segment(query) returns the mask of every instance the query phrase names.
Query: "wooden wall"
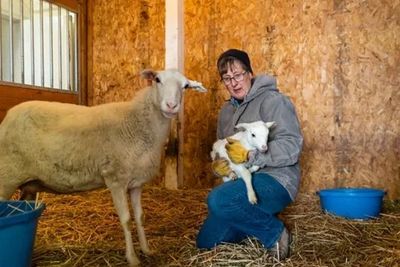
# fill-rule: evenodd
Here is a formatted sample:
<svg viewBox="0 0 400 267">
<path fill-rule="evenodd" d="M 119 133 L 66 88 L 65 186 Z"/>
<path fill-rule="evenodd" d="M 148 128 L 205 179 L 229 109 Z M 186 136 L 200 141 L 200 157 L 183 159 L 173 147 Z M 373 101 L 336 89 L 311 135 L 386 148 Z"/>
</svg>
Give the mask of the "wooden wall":
<svg viewBox="0 0 400 267">
<path fill-rule="evenodd" d="M 23 102 L 33 100 L 53 101 L 78 104 L 79 102 L 79 95 L 75 93 L 71 92 L 62 92 L 54 90 L 50 90 L 37 87 L 9 84 L 3 82 L 0 85 L 0 122 L 3 120 L 8 110 L 14 106 Z"/>
<path fill-rule="evenodd" d="M 89 82 L 91 90 L 88 91 L 90 105 L 94 105 L 113 101 L 130 100 L 136 91 L 146 84 L 139 75 L 143 69 L 152 68 L 156 70 L 164 68 L 164 33 L 165 9 L 163 0 L 142 0 L 134 1 L 114 0 L 110 1 L 100 0 L 89 0 L 89 41 L 91 58 L 89 60 L 90 77 Z"/>
<path fill-rule="evenodd" d="M 390 198 L 400 198 L 400 0 L 386 1 L 376 0 L 356 1 L 322 0 L 318 1 L 304 0 L 273 1 L 269 0 L 240 1 L 186 0 L 185 5 L 185 74 L 192 79 L 202 81 L 210 91 L 206 94 L 186 93 L 185 101 L 184 138 L 184 187 L 210 187 L 216 182 L 210 173 L 209 152 L 215 137 L 216 117 L 219 109 L 227 95 L 225 90 L 219 82 L 215 65 L 218 55 L 227 48 L 240 48 L 248 51 L 253 63 L 253 70 L 257 73 L 268 73 L 277 76 L 279 89 L 291 97 L 297 109 L 305 139 L 304 151 L 301 160 L 303 170 L 302 191 L 311 191 L 334 186 L 372 186 L 386 189 Z M 94 104 L 131 98 L 138 82 L 137 74 L 143 67 L 164 68 L 164 1 L 92 1 L 90 5 L 92 37 L 91 41 L 92 53 L 89 101 Z"/>
</svg>

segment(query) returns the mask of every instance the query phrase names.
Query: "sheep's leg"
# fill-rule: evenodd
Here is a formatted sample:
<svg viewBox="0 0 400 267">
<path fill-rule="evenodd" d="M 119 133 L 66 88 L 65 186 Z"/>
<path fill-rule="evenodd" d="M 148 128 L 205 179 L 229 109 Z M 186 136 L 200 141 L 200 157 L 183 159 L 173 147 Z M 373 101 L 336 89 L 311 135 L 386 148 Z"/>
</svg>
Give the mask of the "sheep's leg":
<svg viewBox="0 0 400 267">
<path fill-rule="evenodd" d="M 152 254 L 152 252 L 149 248 L 148 241 L 147 241 L 143 225 L 144 220 L 142 207 L 141 202 L 141 197 L 142 187 L 136 187 L 132 189 L 131 188 L 130 193 L 132 203 L 132 207 L 134 212 L 134 216 L 136 225 L 139 242 L 141 249 L 146 255 L 148 255 Z"/>
<path fill-rule="evenodd" d="M 20 182 L 17 173 L 12 169 L 6 166 L 12 166 L 12 164 L 4 163 L 3 161 L 4 164 L 0 163 L 0 200 L 5 200 L 10 199 L 13 194 L 14 194 L 18 187 Z"/>
<path fill-rule="evenodd" d="M 57 192 L 43 185 L 43 183 L 39 180 L 32 180 L 34 181 L 30 181 L 24 184 L 19 187 L 21 190 L 21 195 L 20 199 L 23 200 L 34 200 L 38 192 L 47 192 L 55 194 L 60 192 Z"/>
<path fill-rule="evenodd" d="M 0 186 L 0 200 L 6 200 L 10 199 L 14 192 L 16 191 L 17 187 L 13 186 L 10 186 L 2 184 Z"/>
<path fill-rule="evenodd" d="M 125 238 L 126 246 L 126 257 L 130 266 L 137 266 L 141 263 L 134 250 L 129 223 L 130 223 L 130 216 L 128 203 L 127 194 L 126 190 L 122 187 L 118 185 L 114 184 L 110 184 L 106 182 L 108 187 L 110 190 L 112 195 L 113 203 L 119 217 L 120 223 L 123 229 Z"/>
<path fill-rule="evenodd" d="M 13 184 L 8 184 L 4 183 L 2 178 L 0 176 L 0 200 L 5 200 L 10 199 L 14 192 L 17 190 L 18 186 L 19 185 Z"/>
<path fill-rule="evenodd" d="M 239 173 L 244 181 L 246 186 L 248 198 L 250 203 L 253 204 L 257 204 L 257 198 L 252 185 L 252 178 L 251 174 L 249 170 L 243 167 L 243 168 L 240 169 Z"/>
</svg>

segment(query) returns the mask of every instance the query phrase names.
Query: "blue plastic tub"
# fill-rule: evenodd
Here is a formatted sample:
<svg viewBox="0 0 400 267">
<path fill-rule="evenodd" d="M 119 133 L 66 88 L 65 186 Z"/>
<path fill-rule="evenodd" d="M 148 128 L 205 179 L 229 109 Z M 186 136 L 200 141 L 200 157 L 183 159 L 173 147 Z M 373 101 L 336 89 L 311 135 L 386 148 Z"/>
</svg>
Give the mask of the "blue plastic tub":
<svg viewBox="0 0 400 267">
<path fill-rule="evenodd" d="M 32 201 L 0 201 L 0 266 L 21 267 L 28 267 L 31 265 L 32 255 L 37 227 L 38 219 L 45 208 L 45 204 L 41 204 L 39 207 L 35 208 L 35 203 Z"/>
<path fill-rule="evenodd" d="M 378 217 L 381 211 L 383 198 L 385 194 L 385 191 L 379 189 L 365 188 L 336 188 L 334 189 L 326 189 L 316 192 L 319 194 L 321 207 L 323 211 L 331 214 L 349 219 L 355 219 L 364 220 Z"/>
</svg>

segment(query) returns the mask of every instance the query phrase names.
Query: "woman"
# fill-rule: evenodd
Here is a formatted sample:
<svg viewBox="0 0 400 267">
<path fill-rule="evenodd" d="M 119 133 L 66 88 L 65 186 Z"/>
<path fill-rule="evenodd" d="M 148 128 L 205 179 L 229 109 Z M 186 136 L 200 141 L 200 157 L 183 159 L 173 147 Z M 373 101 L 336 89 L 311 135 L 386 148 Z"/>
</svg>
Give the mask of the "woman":
<svg viewBox="0 0 400 267">
<path fill-rule="evenodd" d="M 197 239 L 197 247 L 202 248 L 211 248 L 223 242 L 239 242 L 247 237 L 256 237 L 271 253 L 275 257 L 281 260 L 289 256 L 290 241 L 291 237 L 289 232 L 277 215 L 294 200 L 298 191 L 300 180 L 300 171 L 299 160 L 303 143 L 303 139 L 294 106 L 289 99 L 278 91 L 275 78 L 267 75 L 254 76 L 250 61 L 246 52 L 235 49 L 230 49 L 221 54 L 216 64 L 223 83 L 231 96 L 229 100 L 222 108 L 219 114 L 217 129 L 217 138 L 221 139 L 234 134 L 234 128 L 236 124 L 244 122 L 263 121 L 275 121 L 276 125 L 270 132 L 267 152 L 247 151 L 237 142 L 227 145 L 228 154 L 232 161 L 236 163 L 246 162 L 250 165 L 256 164 L 262 168 L 253 174 L 252 181 L 259 202 L 255 206 L 249 203 L 244 182 L 240 179 L 222 184 L 211 191 L 208 197 L 208 216 L 200 230 Z M 229 171 L 228 161 L 224 159 L 217 159 L 212 164 L 212 169 L 217 176 L 225 176 Z"/>
</svg>

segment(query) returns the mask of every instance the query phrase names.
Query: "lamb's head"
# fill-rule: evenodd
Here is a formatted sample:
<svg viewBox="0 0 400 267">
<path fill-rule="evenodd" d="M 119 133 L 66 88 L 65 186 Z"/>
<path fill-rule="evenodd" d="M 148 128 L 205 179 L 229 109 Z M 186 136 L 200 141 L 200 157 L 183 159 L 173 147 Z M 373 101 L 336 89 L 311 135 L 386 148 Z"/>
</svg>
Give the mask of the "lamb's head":
<svg viewBox="0 0 400 267">
<path fill-rule="evenodd" d="M 187 79 L 186 77 L 176 70 L 152 71 L 154 70 L 144 70 L 141 74 L 143 78 L 147 79 L 152 81 L 153 87 L 156 91 L 157 97 L 157 103 L 160 107 L 162 114 L 167 118 L 171 118 L 177 115 L 179 111 L 181 105 L 181 101 L 183 90 L 189 88 L 202 92 L 208 91 L 203 87 L 201 83 Z"/>
<path fill-rule="evenodd" d="M 246 123 L 241 123 L 237 124 L 235 128 L 244 131 L 245 135 L 245 137 L 244 141 L 251 147 L 261 152 L 266 152 L 268 148 L 268 144 L 267 146 L 268 141 L 269 129 L 276 124 L 274 123 L 276 122 L 272 122 L 254 121 L 256 122 Z"/>
</svg>

